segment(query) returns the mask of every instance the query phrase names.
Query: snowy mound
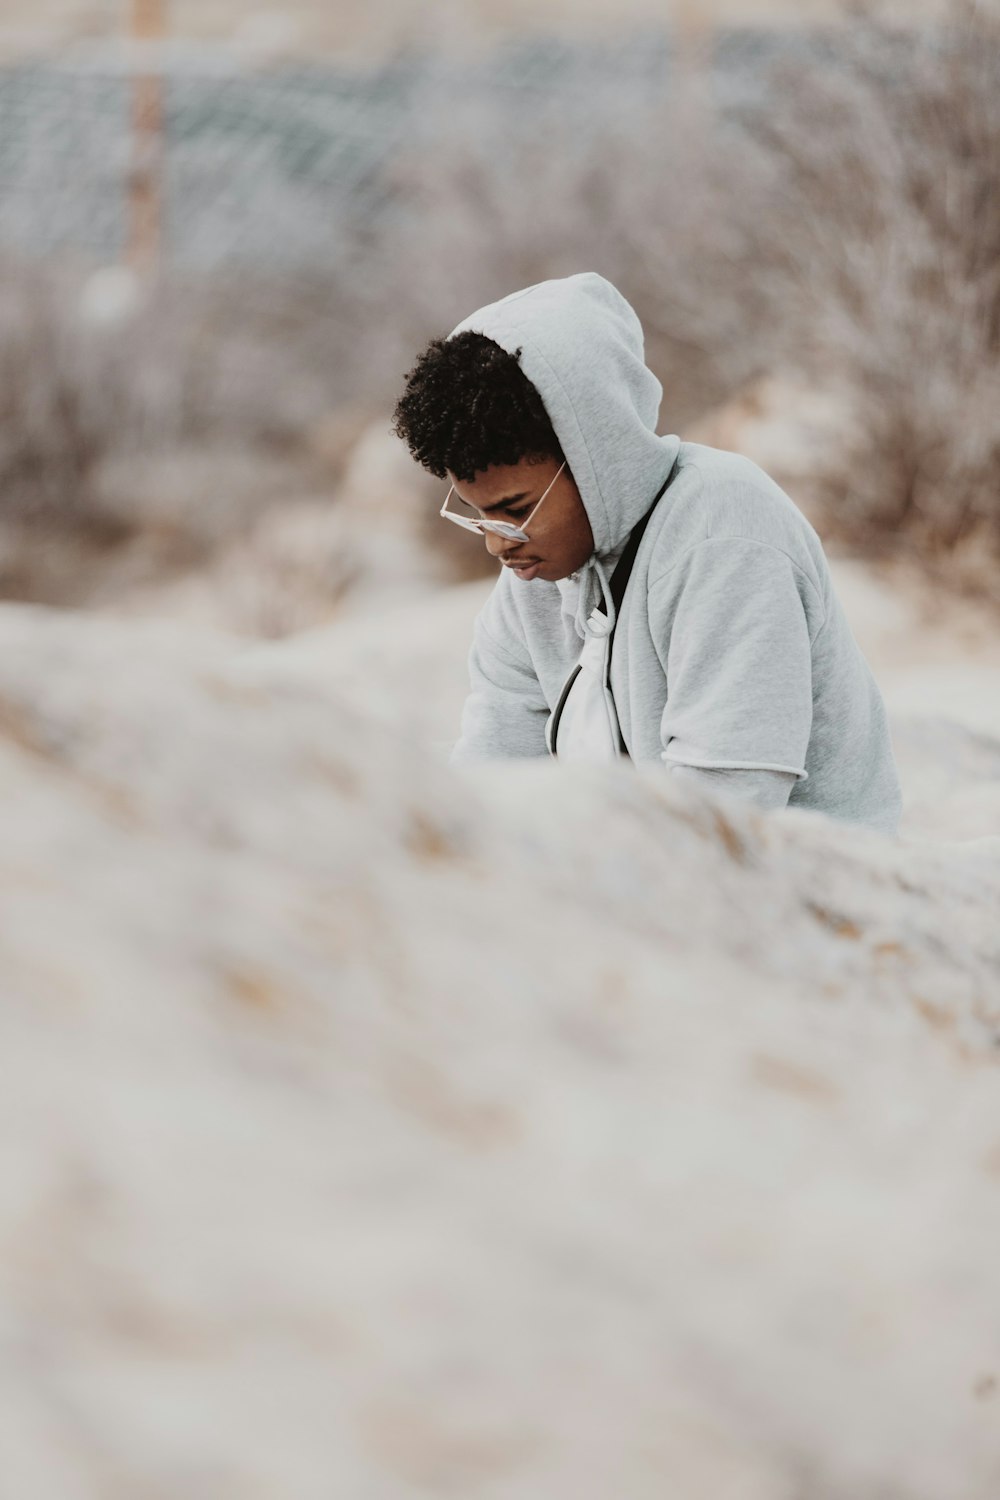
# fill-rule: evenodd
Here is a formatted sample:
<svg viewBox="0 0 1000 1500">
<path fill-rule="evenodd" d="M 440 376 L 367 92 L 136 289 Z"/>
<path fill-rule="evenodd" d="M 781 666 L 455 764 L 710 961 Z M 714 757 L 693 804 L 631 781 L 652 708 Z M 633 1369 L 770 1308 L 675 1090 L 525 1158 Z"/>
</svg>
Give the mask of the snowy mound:
<svg viewBox="0 0 1000 1500">
<path fill-rule="evenodd" d="M 44 1500 L 106 1495 L 316 1500 L 459 1496 L 464 1500 L 660 1500 L 664 1497 L 994 1500 L 1000 1463 L 1000 927 L 1000 838 L 890 840 L 805 813 L 762 814 L 633 767 L 571 768 L 540 762 L 460 774 L 311 675 L 307 652 L 248 651 L 221 637 L 13 607 L 0 611 L 0 782 L 7 816 L 0 858 L 4 1161 L 0 1207 L 4 1492 Z"/>
</svg>

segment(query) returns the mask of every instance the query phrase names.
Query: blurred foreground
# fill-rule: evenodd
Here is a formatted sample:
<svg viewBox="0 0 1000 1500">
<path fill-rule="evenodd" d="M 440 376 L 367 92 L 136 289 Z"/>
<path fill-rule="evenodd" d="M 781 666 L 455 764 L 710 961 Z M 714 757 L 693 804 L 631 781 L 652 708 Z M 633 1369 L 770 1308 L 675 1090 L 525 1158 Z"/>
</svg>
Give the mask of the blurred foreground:
<svg viewBox="0 0 1000 1500">
<path fill-rule="evenodd" d="M 4 1152 L 0 1467 L 11 1492 L 48 1500 L 110 1495 L 312 1500 L 334 1495 L 506 1497 L 711 1496 L 993 1500 L 1000 1461 L 998 1320 L 1000 877 L 1000 828 L 1000 735 L 928 712 L 893 719 L 909 798 L 909 834 L 896 842 L 801 812 L 766 814 L 688 794 L 655 771 L 516 763 L 460 777 L 428 755 L 414 726 L 433 691 L 446 704 L 465 656 L 448 640 L 467 625 L 481 585 L 466 586 L 366 642 L 367 713 L 344 695 L 351 676 L 334 638 L 257 647 L 188 629 L 7 606 L 0 614 L 0 782 L 7 811 L 0 865 Z M 914 619 L 890 613 L 874 622 L 895 650 Z M 935 841 L 950 808 L 967 841 Z"/>
</svg>

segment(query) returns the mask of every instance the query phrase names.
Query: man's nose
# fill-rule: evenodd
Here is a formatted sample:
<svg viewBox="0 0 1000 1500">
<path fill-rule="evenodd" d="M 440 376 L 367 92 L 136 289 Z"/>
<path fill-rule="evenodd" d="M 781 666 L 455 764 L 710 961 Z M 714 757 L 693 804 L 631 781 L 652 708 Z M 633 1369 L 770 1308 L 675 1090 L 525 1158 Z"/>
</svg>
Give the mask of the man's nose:
<svg viewBox="0 0 1000 1500">
<path fill-rule="evenodd" d="M 493 532 L 485 532 L 484 537 L 487 550 L 493 558 L 502 559 L 508 554 L 517 552 L 522 544 L 518 541 L 504 538 Z"/>
</svg>

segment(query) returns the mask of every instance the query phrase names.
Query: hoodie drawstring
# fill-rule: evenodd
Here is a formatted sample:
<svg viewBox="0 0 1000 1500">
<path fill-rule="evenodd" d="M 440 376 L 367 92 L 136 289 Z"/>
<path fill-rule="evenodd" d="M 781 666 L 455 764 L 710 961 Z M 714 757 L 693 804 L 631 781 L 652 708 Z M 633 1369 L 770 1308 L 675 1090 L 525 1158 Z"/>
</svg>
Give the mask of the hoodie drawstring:
<svg viewBox="0 0 1000 1500">
<path fill-rule="evenodd" d="M 608 623 L 602 634 L 607 634 L 614 628 L 616 621 L 616 609 L 612 593 L 609 574 L 605 566 L 600 559 L 595 555 L 593 559 L 593 567 L 598 577 L 602 591 Z"/>
<path fill-rule="evenodd" d="M 572 610 L 575 632 L 580 639 L 585 641 L 594 633 L 587 628 L 590 617 L 603 598 L 609 626 L 613 628 L 616 621 L 616 610 L 610 586 L 610 574 L 618 560 L 620 552 L 604 562 L 595 553 L 571 578 L 576 591 L 575 599 L 564 594 L 564 614 Z"/>
</svg>

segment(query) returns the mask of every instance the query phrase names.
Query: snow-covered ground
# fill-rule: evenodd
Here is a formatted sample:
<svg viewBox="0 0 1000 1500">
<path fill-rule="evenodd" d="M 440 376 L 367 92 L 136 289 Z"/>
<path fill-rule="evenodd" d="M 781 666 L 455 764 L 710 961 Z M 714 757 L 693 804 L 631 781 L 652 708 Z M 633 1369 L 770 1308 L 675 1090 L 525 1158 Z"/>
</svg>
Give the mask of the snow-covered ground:
<svg viewBox="0 0 1000 1500">
<path fill-rule="evenodd" d="M 997 661 L 987 627 L 887 584 L 861 565 L 836 564 L 837 586 L 889 699 L 908 798 L 908 833 L 897 841 L 802 812 L 764 815 L 634 767 L 496 766 L 458 775 L 441 762 L 464 689 L 464 658 L 480 583 L 267 647 L 187 625 L 8 606 L 0 610 L 0 781 L 6 816 L 0 859 L 0 1044 L 5 1063 L 0 1135 L 0 1467 L 4 1493 L 44 1500 L 120 1496 L 266 1500 L 462 1496 L 462 1500 L 787 1499 L 995 1500 L 1000 1462 L 1000 1088 L 1000 741 L 995 732 Z"/>
</svg>

